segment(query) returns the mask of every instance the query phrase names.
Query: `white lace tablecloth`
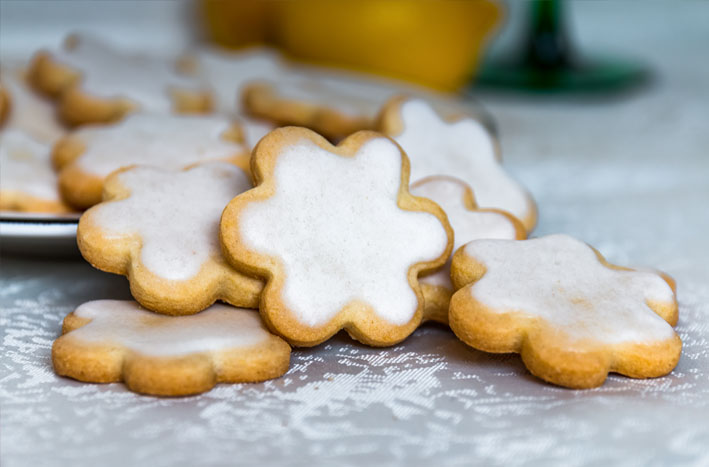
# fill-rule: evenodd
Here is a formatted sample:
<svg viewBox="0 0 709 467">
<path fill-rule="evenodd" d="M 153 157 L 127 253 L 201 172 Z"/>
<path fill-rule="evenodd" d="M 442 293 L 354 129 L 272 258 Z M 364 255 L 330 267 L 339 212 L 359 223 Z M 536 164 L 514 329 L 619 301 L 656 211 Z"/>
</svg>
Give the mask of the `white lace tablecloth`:
<svg viewBox="0 0 709 467">
<path fill-rule="evenodd" d="M 684 343 L 681 361 L 671 375 L 653 380 L 635 380 L 612 375 L 603 387 L 582 392 L 546 385 L 528 374 L 517 356 L 490 355 L 467 348 L 442 326 L 426 325 L 403 343 L 388 349 L 370 349 L 341 335 L 316 348 L 293 351 L 292 368 L 285 377 L 261 384 L 221 385 L 204 395 L 166 400 L 132 394 L 119 384 L 99 385 L 84 384 L 54 376 L 49 353 L 64 316 L 85 300 L 130 297 L 125 279 L 96 271 L 83 262 L 3 257 L 0 290 L 2 345 L 0 357 L 0 462 L 4 467 L 55 465 L 214 465 L 218 464 L 365 465 L 606 465 L 709 465 L 709 114 L 708 5 L 702 2 L 625 4 L 622 15 L 606 2 L 587 2 L 576 6 L 581 36 L 592 46 L 605 46 L 646 58 L 659 73 L 652 86 L 619 99 L 560 99 L 481 96 L 498 122 L 508 167 L 530 188 L 541 207 L 536 235 L 558 232 L 570 233 L 598 247 L 613 263 L 659 267 L 677 278 L 680 309 L 678 331 Z"/>
</svg>

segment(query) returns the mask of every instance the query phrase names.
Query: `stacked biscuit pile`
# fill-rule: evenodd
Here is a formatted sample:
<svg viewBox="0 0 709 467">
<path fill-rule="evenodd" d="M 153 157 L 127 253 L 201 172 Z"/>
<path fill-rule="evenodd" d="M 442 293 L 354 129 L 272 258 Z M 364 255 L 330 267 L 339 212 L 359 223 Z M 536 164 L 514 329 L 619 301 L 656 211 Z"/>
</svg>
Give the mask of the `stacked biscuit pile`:
<svg viewBox="0 0 709 467">
<path fill-rule="evenodd" d="M 290 67 L 271 52 L 255 51 L 232 55 L 202 52 L 171 62 L 120 53 L 93 38 L 71 37 L 61 50 L 37 53 L 25 72 L 3 69 L 1 108 L 6 121 L 0 137 L 3 169 L 0 208 L 33 211 L 83 210 L 76 237 L 83 257 L 98 269 L 126 276 L 136 302 L 101 300 L 83 304 L 64 319 L 63 334 L 52 347 L 55 372 L 87 382 L 123 381 L 131 390 L 163 396 L 203 392 L 219 382 L 252 382 L 277 377 L 287 372 L 291 346 L 316 346 L 343 329 L 365 345 L 390 346 L 401 341 L 429 319 L 447 325 L 468 345 L 488 352 L 519 352 L 530 371 L 548 382 L 578 388 L 599 386 L 611 370 L 632 377 L 660 377 L 675 368 L 682 344 L 672 327 L 678 319 L 674 282 L 662 273 L 611 266 L 594 248 L 563 234 L 525 240 L 536 223 L 536 206 L 527 191 L 503 170 L 496 141 L 479 121 L 439 95 L 422 92 L 396 97 L 396 88 Z"/>
</svg>

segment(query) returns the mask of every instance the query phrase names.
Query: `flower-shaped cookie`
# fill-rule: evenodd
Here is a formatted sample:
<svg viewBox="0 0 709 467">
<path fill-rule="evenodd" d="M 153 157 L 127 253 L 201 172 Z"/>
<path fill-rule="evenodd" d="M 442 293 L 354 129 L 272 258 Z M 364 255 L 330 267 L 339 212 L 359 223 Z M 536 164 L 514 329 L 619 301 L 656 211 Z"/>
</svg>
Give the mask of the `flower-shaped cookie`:
<svg viewBox="0 0 709 467">
<path fill-rule="evenodd" d="M 177 61 L 171 61 L 145 55 L 133 54 L 117 50 L 94 37 L 73 35 L 66 40 L 63 48 L 51 52 L 41 51 L 33 58 L 29 71 L 29 77 L 34 87 L 49 96 L 59 98 L 59 112 L 63 120 L 72 125 L 91 123 L 105 123 L 118 120 L 130 112 L 137 110 L 159 113 L 182 112 L 201 112 L 210 111 L 212 104 L 210 92 L 196 79 L 177 73 Z"/>
<path fill-rule="evenodd" d="M 267 279 L 259 310 L 269 326 L 291 343 L 303 346 L 318 344 L 344 328 L 356 339 L 371 345 L 391 345 L 405 339 L 423 320 L 423 301 L 417 278 L 419 273 L 443 266 L 452 248 L 452 232 L 443 211 L 429 199 L 413 197 L 408 191 L 408 158 L 390 139 L 373 132 L 358 132 L 336 146 L 330 145 L 325 139 L 306 129 L 290 127 L 275 130 L 261 140 L 252 157 L 252 169 L 257 187 L 233 199 L 223 213 L 220 232 L 225 255 L 238 269 Z"/>
<path fill-rule="evenodd" d="M 657 273 L 633 270 L 611 265 L 596 251 L 586 244 L 566 235 L 551 235 L 533 240 L 476 240 L 455 252 L 452 264 L 452 280 L 458 290 L 451 299 L 449 319 L 451 328 L 460 339 L 476 349 L 499 353 L 515 352 L 520 354 L 528 369 L 536 376 L 559 385 L 576 388 L 587 388 L 602 385 L 610 371 L 637 378 L 657 377 L 669 373 L 676 365 L 680 357 L 681 341 L 673 329 L 678 317 L 676 297 L 670 282 Z"/>
<path fill-rule="evenodd" d="M 413 195 L 428 198 L 437 203 L 446 213 L 455 235 L 454 251 L 467 242 L 478 239 L 526 239 L 526 232 L 520 221 L 509 214 L 502 211 L 489 209 L 478 209 L 473 193 L 469 186 L 460 180 L 449 176 L 431 176 L 412 184 L 409 190 Z M 419 278 L 425 301 L 425 314 L 426 318 L 447 324 L 450 298 L 454 291 L 450 276 L 450 258 L 443 269 L 427 276 Z"/>
<path fill-rule="evenodd" d="M 241 274 L 228 265 L 222 256 L 219 241 L 219 221 L 223 209 L 234 196 L 251 188 L 249 177 L 238 167 L 222 162 L 208 162 L 183 171 L 167 170 L 143 166 L 137 166 L 116 172 L 107 178 L 104 191 L 104 201 L 87 211 L 80 219 L 77 234 L 78 244 L 83 257 L 98 269 L 128 276 L 133 296 L 145 307 L 161 313 L 176 315 L 192 314 L 204 309 L 217 300 L 223 300 L 237 306 L 256 307 L 262 287 L 261 281 Z"/>
<path fill-rule="evenodd" d="M 59 185 L 63 198 L 76 208 L 84 209 L 100 202 L 104 178 L 117 169 L 135 164 L 148 165 L 170 169 L 180 169 L 202 161 L 220 160 L 229 161 L 248 171 L 250 154 L 243 142 L 243 131 L 240 125 L 220 117 L 135 114 L 114 125 L 84 127 L 63 138 L 55 145 L 52 156 L 54 165 L 59 170 Z"/>
<path fill-rule="evenodd" d="M 143 310 L 133 301 L 99 300 L 83 304 L 64 318 L 62 335 L 53 343 L 52 358 L 55 373 L 85 382 L 104 383 L 123 381 L 130 390 L 146 394 L 172 396 L 195 394 L 209 390 L 217 383 L 257 382 L 279 377 L 288 370 L 291 348 L 281 339 L 271 334 L 264 328 L 257 311 L 230 307 L 218 304 L 196 315 L 179 317 L 163 316 Z"/>
<path fill-rule="evenodd" d="M 536 224 L 536 206 L 529 193 L 505 171 L 501 164 L 497 142 L 480 122 L 466 116 L 449 121 L 445 120 L 425 100 L 397 97 L 388 102 L 383 108 L 379 118 L 380 131 L 398 141 L 411 160 L 411 180 L 416 181 L 424 177 L 435 175 L 447 175 L 460 178 L 471 186 L 480 207 L 499 209 L 508 212 L 520 220 L 529 232 Z"/>
<path fill-rule="evenodd" d="M 72 210 L 61 201 L 57 187 L 57 177 L 51 166 L 50 159 L 51 146 L 44 142 L 38 140 L 21 130 L 13 128 L 8 128 L 0 131 L 0 210 L 53 213 L 64 213 Z"/>
</svg>

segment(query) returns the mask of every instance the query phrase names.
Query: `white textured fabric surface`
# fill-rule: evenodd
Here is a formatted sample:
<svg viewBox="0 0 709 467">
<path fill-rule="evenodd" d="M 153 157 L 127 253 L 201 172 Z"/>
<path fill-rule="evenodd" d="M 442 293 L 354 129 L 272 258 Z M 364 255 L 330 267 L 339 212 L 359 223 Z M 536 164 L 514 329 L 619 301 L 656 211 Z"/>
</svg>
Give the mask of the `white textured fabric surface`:
<svg viewBox="0 0 709 467">
<path fill-rule="evenodd" d="M 681 362 L 671 375 L 653 380 L 634 380 L 612 375 L 602 388 L 578 392 L 546 385 L 530 376 L 516 356 L 494 356 L 468 349 L 443 327 L 426 325 L 402 344 L 388 349 L 371 349 L 340 336 L 316 348 L 294 351 L 291 370 L 282 379 L 255 385 L 221 385 L 204 395 L 178 399 L 163 399 L 134 395 L 118 384 L 88 385 L 56 377 L 51 369 L 50 348 L 65 314 L 89 299 L 130 297 L 125 279 L 95 271 L 83 262 L 3 258 L 0 291 L 2 346 L 0 353 L 0 463 L 5 467 L 55 465 L 209 465 L 224 464 L 367 465 L 606 465 L 709 465 L 709 208 L 709 66 L 705 48 L 709 41 L 709 6 L 706 2 L 652 3 L 586 2 L 575 6 L 581 34 L 587 45 L 606 46 L 646 58 L 659 73 L 655 84 L 623 99 L 579 100 L 500 98 L 486 95 L 483 99 L 499 123 L 507 165 L 534 194 L 541 208 L 537 235 L 564 231 L 597 246 L 612 263 L 658 267 L 674 275 L 679 285 L 680 320 L 677 329 L 684 343 Z"/>
</svg>

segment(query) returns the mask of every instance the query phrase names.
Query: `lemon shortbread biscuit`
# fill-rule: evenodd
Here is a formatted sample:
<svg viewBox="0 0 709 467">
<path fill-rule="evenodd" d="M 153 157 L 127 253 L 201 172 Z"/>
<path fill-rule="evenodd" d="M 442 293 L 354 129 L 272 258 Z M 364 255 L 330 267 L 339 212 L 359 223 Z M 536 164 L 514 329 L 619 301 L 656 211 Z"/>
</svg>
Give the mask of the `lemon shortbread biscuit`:
<svg viewBox="0 0 709 467">
<path fill-rule="evenodd" d="M 56 144 L 53 151 L 53 162 L 59 173 L 59 187 L 64 199 L 77 208 L 84 209 L 100 202 L 104 178 L 112 172 L 122 167 L 138 164 L 177 169 L 200 162 L 212 160 L 230 161 L 248 171 L 250 154 L 243 142 L 243 131 L 238 124 L 217 116 L 188 116 L 145 114 L 135 114 L 114 125 L 83 127 L 68 135 Z"/>
<path fill-rule="evenodd" d="M 77 235 L 78 246 L 85 259 L 99 269 L 127 276 L 133 297 L 147 308 L 161 313 L 179 315 L 196 313 L 220 299 L 236 306 L 257 307 L 262 285 L 260 280 L 245 276 L 232 268 L 222 257 L 219 241 L 219 221 L 223 209 L 232 198 L 252 187 L 249 177 L 236 166 L 222 162 L 207 162 L 182 171 L 136 166 L 113 173 L 106 181 L 104 188 L 104 201 L 88 210 L 80 219 Z"/>
<path fill-rule="evenodd" d="M 421 180 L 411 185 L 410 191 L 413 195 L 428 198 L 437 203 L 446 213 L 454 232 L 454 251 L 467 242 L 478 239 L 526 239 L 526 232 L 521 222 L 509 214 L 498 210 L 478 209 L 472 190 L 461 180 L 446 176 L 432 176 Z M 447 324 L 450 298 L 454 291 L 450 276 L 450 258 L 443 269 L 427 276 L 419 278 L 425 301 L 425 316 L 430 319 Z"/>
<path fill-rule="evenodd" d="M 274 130 L 258 143 L 252 158 L 252 170 L 257 187 L 233 199 L 223 213 L 220 232 L 223 249 L 229 261 L 242 271 L 263 277 L 267 282 L 260 304 L 260 313 L 270 328 L 294 345 L 307 346 L 318 344 L 344 328 L 355 339 L 371 345 L 383 346 L 395 344 L 408 336 L 423 320 L 423 299 L 418 282 L 419 273 L 443 266 L 452 248 L 452 231 L 442 210 L 430 200 L 412 196 L 408 191 L 409 160 L 396 144 L 384 136 L 371 132 L 357 132 L 335 147 L 318 135 L 304 128 L 287 127 Z"/>
<path fill-rule="evenodd" d="M 380 130 L 397 141 L 411 159 L 411 178 L 414 182 L 424 177 L 435 175 L 447 175 L 460 178 L 472 187 L 479 207 L 499 209 L 508 212 L 520 220 L 529 232 L 535 226 L 537 216 L 535 203 L 528 192 L 505 171 L 501 164 L 497 142 L 481 122 L 465 115 L 449 121 L 445 119 L 428 103 L 422 99 L 403 97 L 395 97 L 384 106 L 379 117 Z"/>
<path fill-rule="evenodd" d="M 204 112 L 212 109 L 211 95 L 206 86 L 196 79 L 178 73 L 176 62 L 161 58 L 120 51 L 94 37 L 82 35 L 72 35 L 59 50 L 38 52 L 32 60 L 29 71 L 29 77 L 34 87 L 49 96 L 58 98 L 59 113 L 64 121 L 72 125 L 113 122 L 122 118 L 128 113 L 138 110 L 157 113 L 184 112 Z"/>
<path fill-rule="evenodd" d="M 678 320 L 677 302 L 672 285 L 657 273 L 632 270 L 611 265 L 596 251 L 586 244 L 566 235 L 551 235 L 531 240 L 476 240 L 459 249 L 452 259 L 452 279 L 458 291 L 452 297 L 450 307 L 450 326 L 459 338 L 474 348 L 497 353 L 519 352 L 528 369 L 535 375 L 554 384 L 575 388 L 591 388 L 602 384 L 610 371 L 636 378 L 658 377 L 669 373 L 678 363 L 682 343 L 672 327 Z"/>
<path fill-rule="evenodd" d="M 63 324 L 63 335 L 53 343 L 52 358 L 55 373 L 81 381 L 97 383 L 123 382 L 132 391 L 153 395 L 176 396 L 194 394 L 210 390 L 216 383 L 234 383 L 259 382 L 284 375 L 289 366 L 290 348 L 283 340 L 271 334 L 264 328 L 257 311 L 230 307 L 226 305 L 215 305 L 197 315 L 177 317 L 162 316 L 144 310 L 134 301 L 98 300 L 83 304 L 65 318 Z"/>
</svg>

